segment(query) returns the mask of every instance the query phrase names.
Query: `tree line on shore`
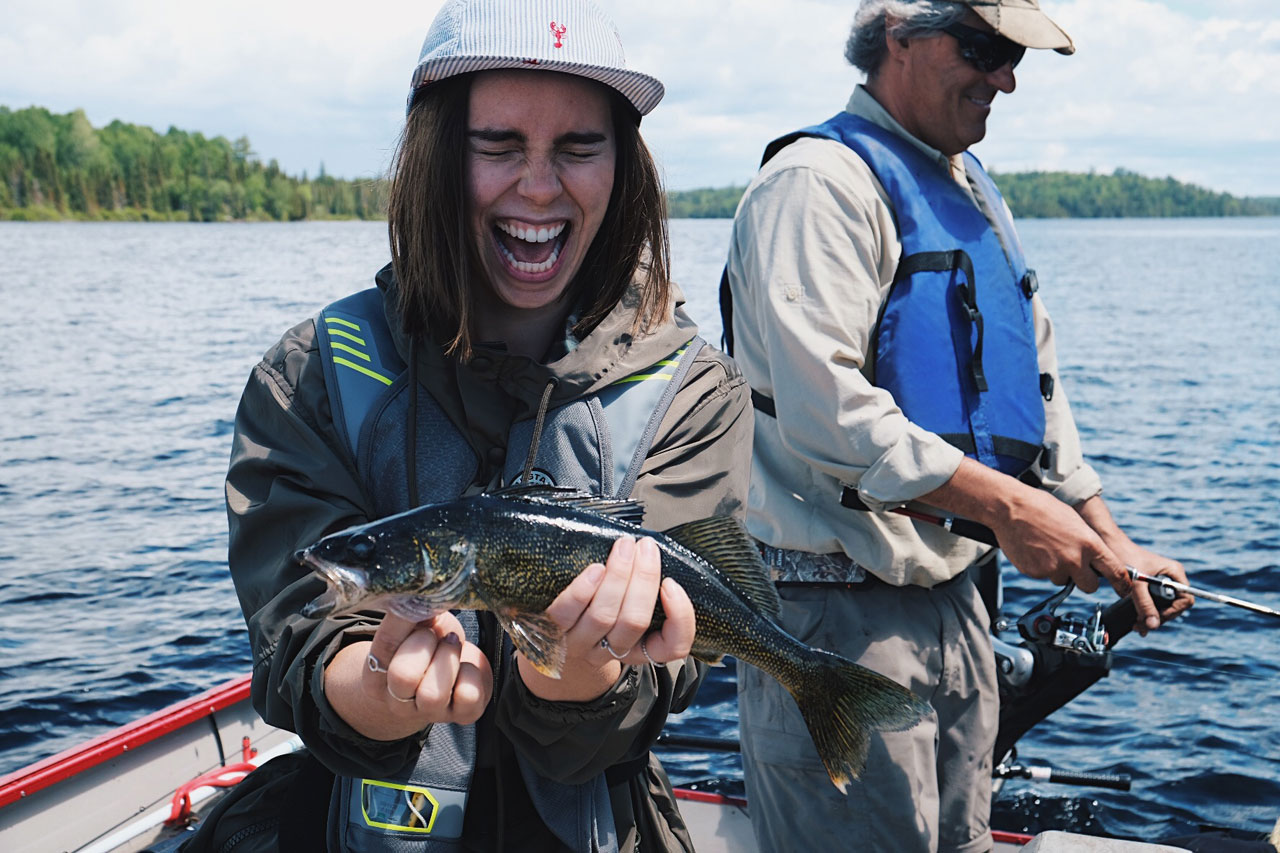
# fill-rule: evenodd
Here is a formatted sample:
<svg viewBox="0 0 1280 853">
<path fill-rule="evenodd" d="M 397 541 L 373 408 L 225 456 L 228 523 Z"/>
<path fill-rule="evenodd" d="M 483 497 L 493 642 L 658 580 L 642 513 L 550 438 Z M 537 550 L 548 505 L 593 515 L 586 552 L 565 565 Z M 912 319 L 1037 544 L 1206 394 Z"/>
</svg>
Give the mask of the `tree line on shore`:
<svg viewBox="0 0 1280 853">
<path fill-rule="evenodd" d="M 386 186 L 379 180 L 340 180 L 321 173 L 313 178 L 286 175 L 274 159 L 263 164 L 245 136 L 234 141 L 171 128 L 162 135 L 147 127 L 116 121 L 95 130 L 81 109 L 61 116 L 37 107 L 13 111 L 0 105 L 0 219 L 44 220 L 59 219 L 165 221 L 280 221 L 339 218 L 382 218 L 385 214 Z"/>
<path fill-rule="evenodd" d="M 283 221 L 326 219 L 383 219 L 388 187 L 382 178 L 347 180 L 326 175 L 322 164 L 316 177 L 286 175 L 273 158 L 264 164 L 243 135 L 234 141 L 171 128 L 165 134 L 117 120 L 100 129 L 93 128 L 82 109 L 60 116 L 38 106 L 14 111 L 0 105 L 0 220 Z M 1156 180 L 1120 168 L 1111 174 L 1052 172 L 992 173 L 1016 217 L 1147 217 L 1280 215 L 1280 198 L 1242 198 L 1165 178 Z M 667 195 L 671 218 L 731 218 L 743 191 L 743 186 L 673 191 Z"/>
<path fill-rule="evenodd" d="M 1280 198 L 1241 198 L 1177 181 L 1172 178 L 1149 178 L 1124 169 L 1117 169 L 1112 174 L 1055 172 L 991 173 L 1014 216 L 1021 218 L 1203 217 L 1280 215 Z M 707 188 L 669 194 L 669 207 L 672 218 L 709 218 L 732 217 L 745 187 Z"/>
</svg>

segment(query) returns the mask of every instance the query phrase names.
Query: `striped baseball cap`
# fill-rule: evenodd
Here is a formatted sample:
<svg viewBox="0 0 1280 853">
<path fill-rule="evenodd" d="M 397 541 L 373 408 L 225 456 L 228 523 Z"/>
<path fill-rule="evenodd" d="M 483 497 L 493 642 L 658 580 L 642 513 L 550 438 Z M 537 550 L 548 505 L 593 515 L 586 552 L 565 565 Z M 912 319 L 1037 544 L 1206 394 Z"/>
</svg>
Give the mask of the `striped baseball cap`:
<svg viewBox="0 0 1280 853">
<path fill-rule="evenodd" d="M 644 116 L 663 98 L 664 86 L 656 78 L 627 68 L 621 39 L 613 22 L 592 0 L 448 0 L 432 22 L 412 77 L 409 107 L 421 89 L 448 77 L 474 71 L 515 68 L 556 71 L 590 78 L 613 88 L 625 97 Z"/>
</svg>

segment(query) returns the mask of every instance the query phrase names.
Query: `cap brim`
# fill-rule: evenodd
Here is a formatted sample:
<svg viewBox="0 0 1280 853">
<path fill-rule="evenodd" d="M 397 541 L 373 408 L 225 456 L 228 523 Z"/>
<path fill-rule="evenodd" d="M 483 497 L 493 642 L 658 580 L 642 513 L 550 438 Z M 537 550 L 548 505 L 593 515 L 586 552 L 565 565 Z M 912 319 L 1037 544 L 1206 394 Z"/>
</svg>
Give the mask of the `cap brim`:
<svg viewBox="0 0 1280 853">
<path fill-rule="evenodd" d="M 507 69 L 519 69 L 563 72 L 592 79 L 618 91 L 632 104 L 640 115 L 646 115 L 659 103 L 665 92 L 663 84 L 655 78 L 637 71 L 566 62 L 535 60 L 525 58 L 494 56 L 454 56 L 446 58 L 422 62 L 415 69 L 411 86 L 410 103 L 419 89 L 439 80 L 465 73 L 488 70 Z"/>
<path fill-rule="evenodd" d="M 1075 52 L 1074 44 L 1068 35 L 1042 11 L 1036 8 L 978 5 L 969 7 L 998 33 L 1018 44 L 1035 49 L 1052 49 L 1068 56 Z"/>
</svg>

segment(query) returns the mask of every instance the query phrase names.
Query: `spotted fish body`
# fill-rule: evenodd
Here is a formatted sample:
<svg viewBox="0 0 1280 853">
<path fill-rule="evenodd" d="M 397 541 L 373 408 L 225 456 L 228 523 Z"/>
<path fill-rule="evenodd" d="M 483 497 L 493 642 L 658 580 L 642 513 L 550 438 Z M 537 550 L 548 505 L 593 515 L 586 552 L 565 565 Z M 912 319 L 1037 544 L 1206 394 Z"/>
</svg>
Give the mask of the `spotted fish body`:
<svg viewBox="0 0 1280 853">
<path fill-rule="evenodd" d="M 448 609 L 485 609 L 495 613 L 516 646 L 541 672 L 558 677 L 566 654 L 561 631 L 544 612 L 557 595 L 589 564 L 605 562 L 615 541 L 624 535 L 653 537 L 659 548 L 663 575 L 679 582 L 693 603 L 697 625 L 692 655 L 715 664 L 727 654 L 761 669 L 782 683 L 795 698 L 833 783 L 842 789 L 864 766 L 870 730 L 897 731 L 912 727 L 929 711 L 929 706 L 902 686 L 851 661 L 800 642 L 776 624 L 780 603 L 753 542 L 736 520 L 725 517 L 702 519 L 659 533 L 639 527 L 640 505 L 540 487 L 524 487 L 420 508 L 330 535 L 298 554 L 299 560 L 317 571 L 329 587 L 303 611 L 314 618 L 351 610 L 383 609 L 417 621 Z M 650 627 L 659 628 L 664 618 L 659 602 Z"/>
</svg>

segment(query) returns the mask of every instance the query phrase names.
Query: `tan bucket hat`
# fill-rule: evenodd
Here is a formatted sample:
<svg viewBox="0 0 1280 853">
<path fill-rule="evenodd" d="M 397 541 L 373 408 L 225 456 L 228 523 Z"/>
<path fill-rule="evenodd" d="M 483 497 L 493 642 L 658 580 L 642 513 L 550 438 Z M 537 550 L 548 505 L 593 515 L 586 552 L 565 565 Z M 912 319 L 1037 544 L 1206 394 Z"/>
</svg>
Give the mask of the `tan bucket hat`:
<svg viewBox="0 0 1280 853">
<path fill-rule="evenodd" d="M 1018 44 L 1029 48 L 1052 49 L 1067 55 L 1074 53 L 1075 49 L 1071 38 L 1041 10 L 1037 0 L 961 0 L 967 5 L 999 34 Z"/>
</svg>

